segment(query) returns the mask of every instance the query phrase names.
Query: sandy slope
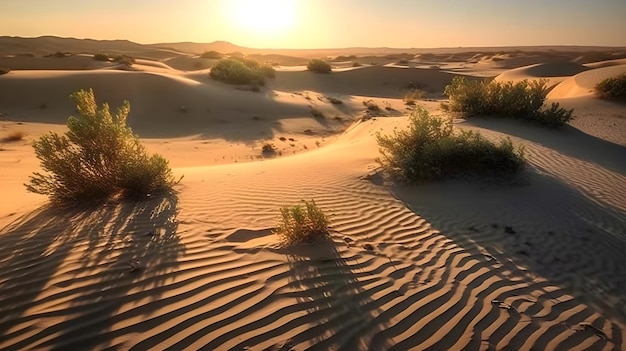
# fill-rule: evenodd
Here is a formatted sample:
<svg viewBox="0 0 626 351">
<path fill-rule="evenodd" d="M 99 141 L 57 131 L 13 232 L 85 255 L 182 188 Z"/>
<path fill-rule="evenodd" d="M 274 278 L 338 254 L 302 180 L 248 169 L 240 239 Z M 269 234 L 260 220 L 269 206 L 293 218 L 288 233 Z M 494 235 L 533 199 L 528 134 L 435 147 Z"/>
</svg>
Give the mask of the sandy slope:
<svg viewBox="0 0 626 351">
<path fill-rule="evenodd" d="M 625 348 L 626 318 L 626 281 L 623 274 L 626 258 L 626 167 L 624 145 L 589 134 L 584 127 L 552 131 L 511 120 L 473 119 L 457 127 L 478 129 L 490 137 L 509 136 L 525 146 L 530 165 L 516 184 L 449 182 L 411 186 L 390 182 L 378 171 L 375 133 L 406 127 L 406 117 L 365 117 L 361 100 L 368 98 L 394 106 L 395 111 L 381 111 L 392 116 L 403 112 L 399 89 L 409 80 L 423 81 L 437 93 L 452 74 L 433 70 L 412 70 L 395 67 L 368 67 L 325 76 L 301 72 L 280 72 L 268 90 L 260 94 L 237 90 L 190 74 L 138 72 L 12 72 L 0 78 L 2 119 L 0 137 L 17 129 L 27 132 L 27 140 L 2 144 L 0 181 L 8 199 L 0 208 L 0 349 L 23 349 L 322 350 L 490 350 L 619 350 Z M 129 121 L 141 135 L 160 137 L 146 140 L 149 149 L 165 153 L 183 179 L 175 195 L 159 196 L 142 203 L 112 204 L 98 208 L 51 209 L 44 206 L 45 198 L 27 194 L 21 184 L 37 166 L 27 141 L 65 119 L 72 106 L 61 102 L 74 88 L 91 85 L 101 97 L 112 102 L 130 98 L 134 113 Z M 272 232 L 280 205 L 296 203 L 302 199 L 314 199 L 330 217 L 332 241 L 282 249 Z M 243 155 L 259 155 L 258 142 L 285 142 L 283 157 L 255 162 L 227 163 L 239 146 Z M 309 143 L 308 151 L 292 155 L 282 135 Z M 608 105 L 597 104 L 586 119 L 605 115 Z M 312 142 L 347 128 L 318 149 Z M 310 117 L 311 105 L 328 113 L 323 120 Z M 343 98 L 344 105 L 334 106 L 325 99 L 326 94 Z M 438 114 L 438 102 L 423 102 L 428 109 Z M 337 113 L 355 123 L 342 123 L 330 117 Z M 317 134 L 303 133 L 305 126 Z"/>
</svg>

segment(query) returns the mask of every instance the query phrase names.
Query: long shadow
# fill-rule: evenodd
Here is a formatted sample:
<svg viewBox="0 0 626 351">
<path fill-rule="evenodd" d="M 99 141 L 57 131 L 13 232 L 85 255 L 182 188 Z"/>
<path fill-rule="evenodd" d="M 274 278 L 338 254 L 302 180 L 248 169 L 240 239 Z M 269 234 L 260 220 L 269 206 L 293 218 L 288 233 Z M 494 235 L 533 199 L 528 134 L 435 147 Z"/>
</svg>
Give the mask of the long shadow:
<svg viewBox="0 0 626 351">
<path fill-rule="evenodd" d="M 386 323 L 379 321 L 376 317 L 381 311 L 377 304 L 363 286 L 365 283 L 359 280 L 353 269 L 340 254 L 332 240 L 314 243 L 311 247 L 307 245 L 290 248 L 288 256 L 291 275 L 290 286 L 296 290 L 295 295 L 297 302 L 306 307 L 310 328 L 290 338 L 293 344 L 309 341 L 313 343 L 311 350 L 327 350 L 331 349 L 354 350 L 368 350 L 371 340 L 367 339 L 387 327 Z"/>
<path fill-rule="evenodd" d="M 514 120 L 507 118 L 497 118 L 477 117 L 468 120 L 467 124 L 504 133 L 531 141 L 578 159 L 597 164 L 603 167 L 622 174 L 626 173 L 626 147 L 589 135 L 569 125 L 565 126 L 558 130 L 553 130 L 540 127 L 531 124 L 524 121 Z"/>
<path fill-rule="evenodd" d="M 178 257 L 184 253 L 184 248 L 177 235 L 177 197 L 172 193 L 144 201 L 117 203 L 91 208 L 61 209 L 48 207 L 40 209 L 0 230 L 5 248 L 0 251 L 2 266 L 0 273 L 0 338 L 7 350 L 34 348 L 71 349 L 89 349 L 106 346 L 119 331 L 113 330 L 117 315 L 124 308 L 138 304 L 147 304 L 159 299 L 161 293 L 158 288 L 165 283 L 168 273 L 176 270 Z M 139 318 L 151 312 L 149 308 L 135 307 L 126 312 L 125 318 Z"/>
<path fill-rule="evenodd" d="M 526 185 L 486 184 L 451 181 L 419 185 L 395 185 L 391 187 L 392 193 L 413 211 L 471 253 L 482 255 L 513 267 L 517 274 L 532 282 L 536 276 L 545 277 L 550 283 L 563 287 L 579 300 L 612 320 L 626 324 L 626 280 L 622 277 L 626 254 L 626 213 L 599 203 L 583 193 L 558 179 L 529 171 Z M 521 265 L 527 267 L 527 271 L 514 268 Z"/>
</svg>

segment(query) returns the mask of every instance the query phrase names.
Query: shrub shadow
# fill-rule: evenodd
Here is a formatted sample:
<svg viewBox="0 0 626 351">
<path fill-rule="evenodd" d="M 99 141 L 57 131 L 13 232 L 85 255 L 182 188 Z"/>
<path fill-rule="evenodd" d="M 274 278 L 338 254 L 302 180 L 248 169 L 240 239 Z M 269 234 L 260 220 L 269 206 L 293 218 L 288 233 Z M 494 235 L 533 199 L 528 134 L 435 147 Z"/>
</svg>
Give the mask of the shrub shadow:
<svg viewBox="0 0 626 351">
<path fill-rule="evenodd" d="M 494 260 L 505 265 L 531 283 L 538 277 L 543 277 L 568 291 L 580 301 L 609 318 L 626 324 L 626 285 L 619 267 L 623 266 L 626 249 L 626 233 L 623 225 L 626 221 L 626 214 L 617 209 L 601 204 L 563 181 L 534 171 L 528 171 L 526 184 L 486 184 L 451 181 L 418 185 L 392 185 L 390 191 L 410 209 L 469 252 Z"/>
<path fill-rule="evenodd" d="M 177 234 L 177 195 L 167 194 L 139 202 L 110 203 L 99 207 L 61 209 L 44 207 L 22 218 L 0 230 L 5 248 L 0 253 L 2 265 L 0 287 L 0 303 L 2 310 L 0 317 L 0 339 L 20 341 L 11 345 L 10 349 L 43 348 L 62 349 L 88 349 L 105 346 L 114 336 L 113 325 L 119 322 L 121 310 L 126 309 L 124 319 L 143 316 L 152 309 L 133 306 L 158 300 L 160 292 L 157 288 L 165 283 L 167 273 L 177 270 L 177 259 L 185 252 Z"/>
<path fill-rule="evenodd" d="M 288 249 L 288 259 L 291 273 L 290 286 L 296 291 L 292 294 L 300 305 L 305 306 L 307 314 L 305 318 L 309 321 L 310 328 L 292 337 L 291 341 L 295 344 L 309 340 L 314 344 L 316 349 L 369 350 L 371 338 L 380 331 L 386 329 L 387 325 L 376 318 L 382 312 L 367 290 L 363 287 L 366 283 L 359 280 L 353 269 L 341 255 L 331 239 L 317 242 L 311 245 L 307 244 L 297 245 Z M 383 348 L 391 346 L 387 343 Z"/>
<path fill-rule="evenodd" d="M 589 135 L 571 126 L 567 125 L 558 130 L 539 127 L 527 122 L 505 118 L 475 117 L 465 123 L 469 125 L 496 131 L 531 141 L 575 158 L 600 165 L 615 172 L 626 173 L 626 147 Z"/>
</svg>

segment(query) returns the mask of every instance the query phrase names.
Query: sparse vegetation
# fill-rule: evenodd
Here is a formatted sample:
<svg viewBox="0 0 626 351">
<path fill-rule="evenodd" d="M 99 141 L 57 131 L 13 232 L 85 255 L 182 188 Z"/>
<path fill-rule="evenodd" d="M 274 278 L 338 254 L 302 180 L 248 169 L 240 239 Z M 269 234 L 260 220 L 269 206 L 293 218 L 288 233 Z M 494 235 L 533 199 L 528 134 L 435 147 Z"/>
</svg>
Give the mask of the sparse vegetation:
<svg viewBox="0 0 626 351">
<path fill-rule="evenodd" d="M 278 153 L 277 152 L 276 146 L 270 143 L 265 143 L 262 148 L 262 152 L 263 156 L 274 156 Z"/>
<path fill-rule="evenodd" d="M 332 69 L 331 65 L 326 62 L 326 61 L 318 59 L 311 59 L 307 65 L 307 70 L 308 70 L 315 73 L 329 73 L 333 70 Z"/>
<path fill-rule="evenodd" d="M 224 55 L 223 54 L 216 51 L 208 51 L 203 53 L 199 56 L 202 58 L 209 59 L 220 59 L 224 57 Z"/>
<path fill-rule="evenodd" d="M 70 116 L 67 123 L 69 131 L 63 135 L 50 132 L 34 142 L 33 147 L 45 173 L 34 172 L 26 186 L 29 191 L 49 196 L 53 202 L 62 204 L 86 201 L 105 200 L 114 196 L 131 197 L 144 196 L 169 189 L 176 183 L 166 160 L 159 155 L 149 155 L 140 143 L 138 138 L 126 124 L 126 119 L 130 111 L 130 105 L 126 100 L 114 116 L 110 114 L 108 104 L 97 105 L 93 91 L 80 90 L 70 96 L 76 103 L 80 117 Z"/>
<path fill-rule="evenodd" d="M 372 100 L 366 100 L 362 102 L 365 107 L 366 107 L 368 111 L 375 112 L 377 112 L 381 110 L 380 106 Z"/>
<path fill-rule="evenodd" d="M 104 61 L 108 62 L 110 59 L 108 55 L 102 53 L 98 53 L 93 56 L 94 60 L 99 61 Z"/>
<path fill-rule="evenodd" d="M 463 77 L 455 77 L 445 89 L 445 94 L 450 98 L 449 111 L 461 112 L 463 117 L 467 118 L 480 115 L 499 115 L 530 120 L 549 127 L 560 127 L 572 119 L 573 110 L 566 110 L 557 103 L 553 103 L 548 109 L 543 105 L 548 92 L 547 80 L 530 81 L 526 80 L 517 83 L 480 80 L 470 80 Z"/>
<path fill-rule="evenodd" d="M 275 69 L 269 64 L 256 61 L 251 59 L 241 58 L 226 58 L 217 62 L 210 72 L 210 76 L 214 79 L 221 81 L 228 84 L 236 84 L 262 86 L 265 85 L 265 78 L 275 78 Z"/>
<path fill-rule="evenodd" d="M 282 243 L 287 246 L 302 243 L 311 243 L 317 240 L 324 239 L 329 236 L 328 225 L 328 219 L 321 209 L 320 209 L 313 200 L 310 202 L 304 201 L 304 205 L 300 204 L 293 206 L 285 206 L 280 209 L 281 218 L 274 232 L 281 237 Z"/>
<path fill-rule="evenodd" d="M 600 82 L 596 85 L 595 90 L 597 96 L 604 99 L 617 100 L 621 100 L 626 101 L 626 73 L 614 77 L 608 78 Z"/>
<path fill-rule="evenodd" d="M 510 139 L 502 139 L 496 145 L 477 132 L 465 130 L 454 132 L 452 120 L 431 116 L 425 109 L 418 107 L 410 116 L 410 124 L 408 130 L 394 131 L 393 135 L 382 135 L 378 133 L 376 137 L 382 156 L 378 161 L 391 173 L 399 176 L 406 181 L 415 182 L 469 175 L 484 175 L 496 177 L 503 177 L 510 176 L 521 170 L 525 161 L 523 149 L 514 147 Z"/>
<path fill-rule="evenodd" d="M 422 99 L 424 94 L 422 90 L 417 89 L 413 89 L 406 92 L 403 99 L 405 105 L 412 106 L 416 105 L 417 100 L 418 100 Z"/>
<path fill-rule="evenodd" d="M 117 55 L 117 56 L 113 58 L 113 61 L 117 63 L 123 64 L 129 66 L 130 66 L 136 62 L 134 58 L 130 56 L 124 55 Z"/>
<path fill-rule="evenodd" d="M 26 135 L 24 132 L 20 131 L 13 131 L 1 139 L 0 140 L 0 141 L 5 142 L 15 142 L 20 141 L 24 139 Z"/>
<path fill-rule="evenodd" d="M 326 96 L 327 100 L 332 104 L 336 105 L 343 104 L 343 101 L 340 99 L 330 96 Z"/>
<path fill-rule="evenodd" d="M 356 62 L 353 62 L 352 66 L 354 67 L 358 67 L 362 66 L 362 64 L 358 62 L 354 61 Z"/>
<path fill-rule="evenodd" d="M 0 75 L 6 74 L 10 72 L 11 70 L 8 68 L 0 67 Z"/>
</svg>

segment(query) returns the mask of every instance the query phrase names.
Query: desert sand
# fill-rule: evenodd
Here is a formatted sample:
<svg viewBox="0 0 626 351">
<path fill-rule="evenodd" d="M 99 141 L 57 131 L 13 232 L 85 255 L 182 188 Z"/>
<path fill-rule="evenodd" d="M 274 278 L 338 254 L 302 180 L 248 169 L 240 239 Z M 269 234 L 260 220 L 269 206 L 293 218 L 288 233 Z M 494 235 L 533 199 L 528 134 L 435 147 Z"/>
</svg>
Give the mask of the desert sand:
<svg viewBox="0 0 626 351">
<path fill-rule="evenodd" d="M 179 49 L 131 49 L 140 59 L 129 69 L 78 55 L 63 58 L 3 57 L 0 64 L 13 70 L 0 77 L 0 139 L 18 131 L 26 135 L 22 140 L 0 143 L 0 180 L 3 195 L 0 214 L 0 348 L 8 350 L 34 349 L 187 350 L 624 350 L 626 346 L 626 105 L 597 99 L 590 90 L 602 77 L 626 70 L 623 57 L 610 60 L 592 50 L 567 52 L 568 60 L 538 51 L 418 53 L 399 63 L 397 53 L 355 52 L 364 65 L 357 67 L 338 61 L 332 74 L 318 75 L 305 71 L 306 56 L 288 52 L 274 53 L 292 65 L 277 65 L 277 76 L 258 92 L 242 90 L 211 80 L 196 53 Z M 412 107 L 403 103 L 404 90 L 409 82 L 418 82 L 424 93 L 418 104 L 438 115 L 444 86 L 459 74 L 471 77 L 495 77 L 499 80 L 546 79 L 554 86 L 548 98 L 576 111 L 574 122 L 560 130 L 549 130 L 517 120 L 486 118 L 454 121 L 457 128 L 478 130 L 490 138 L 506 136 L 525 147 L 529 166 L 514 184 L 450 181 L 405 186 L 389 180 L 380 170 L 375 134 L 405 127 Z M 177 176 L 185 176 L 173 193 L 138 203 L 112 203 L 96 208 L 54 209 L 43 196 L 28 193 L 23 185 L 39 166 L 30 142 L 50 130 L 63 133 L 67 117 L 76 111 L 67 96 L 80 88 L 93 88 L 98 100 L 116 106 L 124 99 L 131 101 L 129 124 L 150 150 L 166 156 Z M 313 198 L 330 218 L 331 241 L 283 248 L 273 231 L 281 206 L 294 204 Z M 261 152 L 264 144 L 273 143 L 279 152 L 271 158 Z M 379 104 L 380 111 L 367 111 L 364 100 Z M 329 97 L 340 99 L 343 104 L 331 104 Z"/>
</svg>

